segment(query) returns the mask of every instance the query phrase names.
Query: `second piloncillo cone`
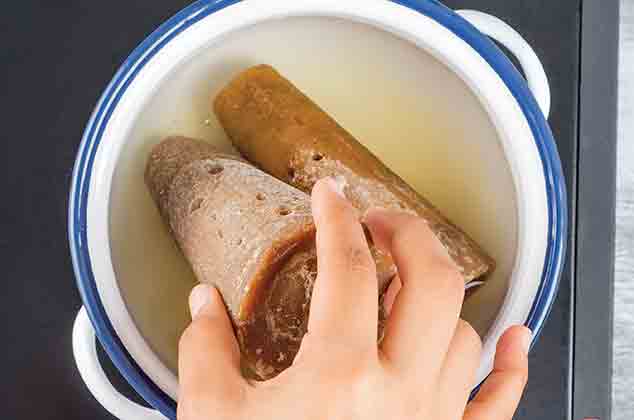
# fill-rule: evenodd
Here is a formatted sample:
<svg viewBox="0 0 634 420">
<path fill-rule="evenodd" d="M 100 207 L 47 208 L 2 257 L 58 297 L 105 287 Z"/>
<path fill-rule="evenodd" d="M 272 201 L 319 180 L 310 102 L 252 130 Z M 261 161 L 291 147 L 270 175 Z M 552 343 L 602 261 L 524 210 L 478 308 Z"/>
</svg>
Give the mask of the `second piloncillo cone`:
<svg viewBox="0 0 634 420">
<path fill-rule="evenodd" d="M 463 275 L 466 283 L 485 275 L 494 269 L 495 262 L 477 243 L 406 183 L 301 91 L 268 64 L 249 68 L 238 75 L 216 96 L 213 105 L 215 113 L 232 142 L 246 159 L 273 176 L 308 193 L 319 179 L 329 176 L 340 176 L 346 180 L 345 195 L 362 213 L 373 206 L 409 212 L 424 219 L 445 247 Z"/>
</svg>

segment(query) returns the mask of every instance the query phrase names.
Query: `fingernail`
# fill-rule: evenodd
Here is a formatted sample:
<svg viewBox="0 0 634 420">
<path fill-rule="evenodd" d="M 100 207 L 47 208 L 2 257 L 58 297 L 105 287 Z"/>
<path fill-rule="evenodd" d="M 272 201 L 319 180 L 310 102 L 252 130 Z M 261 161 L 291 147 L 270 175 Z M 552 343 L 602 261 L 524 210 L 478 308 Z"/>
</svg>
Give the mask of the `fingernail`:
<svg viewBox="0 0 634 420">
<path fill-rule="evenodd" d="M 530 348 L 530 347 L 532 340 L 532 335 L 533 337 L 532 331 L 528 328 L 524 327 L 524 334 L 522 338 L 522 344 L 524 352 L 528 355 Z"/>
<path fill-rule="evenodd" d="M 330 177 L 325 180 L 327 184 L 334 193 L 338 194 L 341 198 L 346 198 L 344 190 L 347 185 L 345 178 L 341 176 L 337 176 L 333 177 Z"/>
<path fill-rule="evenodd" d="M 196 317 L 205 306 L 211 303 L 211 295 L 212 291 L 210 286 L 206 284 L 199 284 L 193 288 L 190 294 L 189 301 L 190 311 L 192 319 L 196 318 Z"/>
</svg>

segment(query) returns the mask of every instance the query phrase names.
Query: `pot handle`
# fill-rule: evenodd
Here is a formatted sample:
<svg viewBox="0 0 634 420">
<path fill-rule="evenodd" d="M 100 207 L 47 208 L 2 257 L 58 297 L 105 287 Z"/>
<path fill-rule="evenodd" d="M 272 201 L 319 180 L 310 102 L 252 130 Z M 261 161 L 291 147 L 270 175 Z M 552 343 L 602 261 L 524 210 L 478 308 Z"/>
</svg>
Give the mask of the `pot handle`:
<svg viewBox="0 0 634 420">
<path fill-rule="evenodd" d="M 455 12 L 465 19 L 483 33 L 504 45 L 517 59 L 522 67 L 529 87 L 536 99 L 545 117 L 548 118 L 550 112 L 551 100 L 551 94 L 547 76 L 543 66 L 536 53 L 521 35 L 510 26 L 500 19 L 494 16 L 479 11 L 471 10 L 459 10 Z"/>
<path fill-rule="evenodd" d="M 81 377 L 92 394 L 103 407 L 117 418 L 123 420 L 166 420 L 158 411 L 146 408 L 131 401 L 119 393 L 109 381 L 100 364 L 97 354 L 95 332 L 83 306 L 79 311 L 74 323 L 72 337 L 72 344 L 75 361 Z"/>
</svg>

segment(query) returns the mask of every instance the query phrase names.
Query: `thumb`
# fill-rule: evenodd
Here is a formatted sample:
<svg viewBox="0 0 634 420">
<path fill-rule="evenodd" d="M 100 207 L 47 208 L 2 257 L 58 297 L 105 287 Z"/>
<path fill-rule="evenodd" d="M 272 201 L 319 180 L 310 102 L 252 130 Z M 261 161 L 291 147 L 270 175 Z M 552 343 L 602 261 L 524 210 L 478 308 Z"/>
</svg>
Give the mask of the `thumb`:
<svg viewBox="0 0 634 420">
<path fill-rule="evenodd" d="M 238 345 L 233 332 L 231 323 L 220 295 L 216 288 L 205 284 L 198 284 L 191 292 L 189 302 L 193 320 L 181 337 L 179 344 L 179 376 L 180 396 L 187 395 L 207 395 L 212 398 L 224 399 L 228 397 L 227 393 L 235 392 L 244 381 L 240 373 L 240 355 Z"/>
</svg>

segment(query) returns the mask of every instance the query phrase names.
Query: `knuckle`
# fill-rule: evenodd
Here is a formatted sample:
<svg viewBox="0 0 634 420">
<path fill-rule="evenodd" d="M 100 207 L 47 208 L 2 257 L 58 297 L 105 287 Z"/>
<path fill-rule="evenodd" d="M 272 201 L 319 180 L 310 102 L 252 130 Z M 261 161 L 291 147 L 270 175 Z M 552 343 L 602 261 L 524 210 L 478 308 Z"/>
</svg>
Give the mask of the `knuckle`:
<svg viewBox="0 0 634 420">
<path fill-rule="evenodd" d="M 314 347 L 306 349 L 305 358 L 305 367 L 314 369 L 315 373 L 319 375 L 319 382 L 327 383 L 348 384 L 363 384 L 368 382 L 368 378 L 373 376 L 380 366 L 376 344 L 365 346 L 361 346 L 345 341 L 332 341 L 328 344 L 324 344 L 321 340 L 320 350 L 316 352 Z"/>
<path fill-rule="evenodd" d="M 431 240 L 436 240 L 427 223 L 422 219 L 415 216 L 411 216 L 404 225 L 399 228 L 394 234 L 392 238 L 393 246 L 402 247 L 411 247 L 411 243 L 420 243 L 423 239 L 425 243 Z"/>
<path fill-rule="evenodd" d="M 415 281 L 409 283 L 414 283 L 419 290 L 427 296 L 433 296 L 438 299 L 456 306 L 458 306 L 463 302 L 465 294 L 464 280 L 452 267 L 442 263 L 436 263 L 431 266 L 424 267 L 424 271 L 416 274 L 414 278 Z M 416 279 L 427 279 L 424 281 L 416 281 Z M 426 287 L 426 285 L 433 285 L 433 287 Z"/>
<path fill-rule="evenodd" d="M 391 247 L 395 253 L 402 254 L 409 249 L 411 245 L 414 233 L 412 229 L 401 229 L 396 231 L 392 237 L 391 243 Z"/>
<path fill-rule="evenodd" d="M 365 274 L 374 274 L 376 269 L 375 264 L 368 250 L 357 246 L 349 246 L 345 252 L 345 262 L 347 270 L 351 272 Z"/>
<path fill-rule="evenodd" d="M 373 390 L 380 388 L 380 384 L 377 383 L 380 377 L 378 367 L 378 365 L 373 357 L 361 357 L 357 362 L 349 364 L 349 369 L 347 372 L 347 380 L 344 376 L 342 379 L 348 381 L 348 383 L 352 384 L 352 387 L 360 397 L 368 396 L 373 394 Z"/>
<path fill-rule="evenodd" d="M 445 294 L 456 300 L 462 301 L 464 299 L 465 289 L 464 280 L 453 264 L 450 264 L 442 262 L 437 262 L 430 271 L 434 276 L 439 279 L 439 289 Z"/>
</svg>

